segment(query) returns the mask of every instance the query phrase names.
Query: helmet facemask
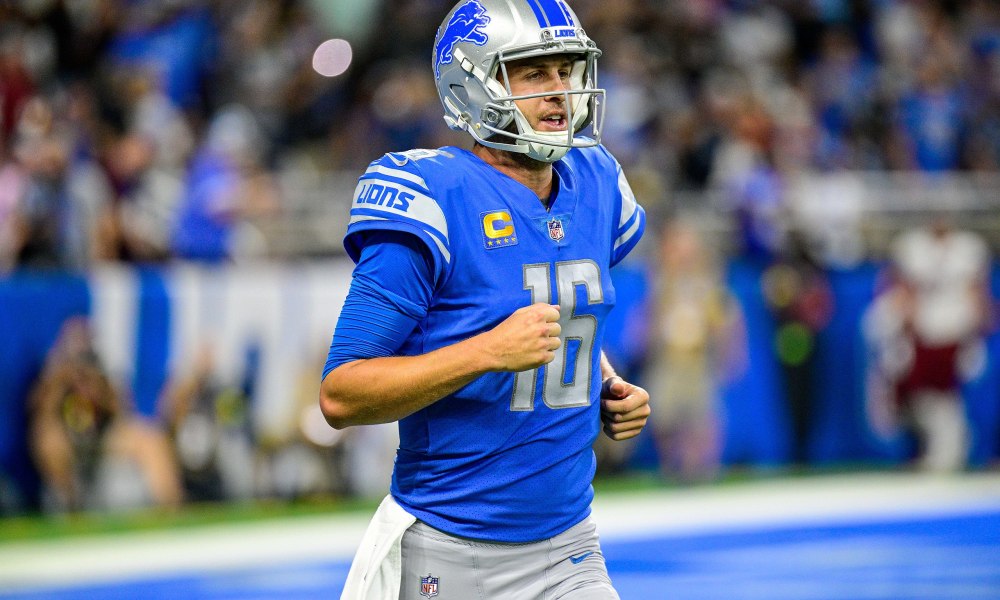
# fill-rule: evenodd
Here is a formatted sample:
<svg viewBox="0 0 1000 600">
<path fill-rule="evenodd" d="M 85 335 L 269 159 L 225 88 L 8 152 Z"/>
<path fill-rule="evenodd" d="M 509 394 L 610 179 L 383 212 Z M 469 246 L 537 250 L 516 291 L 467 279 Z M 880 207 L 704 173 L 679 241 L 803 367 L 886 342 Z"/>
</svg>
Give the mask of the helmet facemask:
<svg viewBox="0 0 1000 600">
<path fill-rule="evenodd" d="M 598 124 L 603 122 L 604 90 L 597 89 L 592 79 L 595 56 L 573 54 L 569 88 L 528 94 L 514 95 L 510 86 L 510 79 L 507 73 L 507 65 L 522 58 L 512 59 L 505 58 L 502 52 L 497 56 L 491 77 L 484 82 L 493 99 L 484 106 L 481 117 L 481 128 L 489 132 L 480 138 L 474 135 L 485 146 L 526 154 L 533 159 L 545 162 L 553 162 L 563 157 L 572 148 L 598 145 L 600 138 L 600 128 Z M 518 101 L 551 96 L 562 96 L 568 125 L 565 131 L 536 131 L 517 105 Z M 576 136 L 589 126 L 591 135 L 586 137 Z"/>
</svg>

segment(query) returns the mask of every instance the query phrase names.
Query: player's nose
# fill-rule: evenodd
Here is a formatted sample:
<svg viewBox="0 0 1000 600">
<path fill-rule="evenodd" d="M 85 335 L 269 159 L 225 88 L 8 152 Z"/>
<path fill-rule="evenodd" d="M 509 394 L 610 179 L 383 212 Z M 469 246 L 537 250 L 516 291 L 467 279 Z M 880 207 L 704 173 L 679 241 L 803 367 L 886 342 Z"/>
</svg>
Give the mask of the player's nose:
<svg viewBox="0 0 1000 600">
<path fill-rule="evenodd" d="M 556 78 L 555 78 L 549 87 L 546 99 L 562 102 L 565 100 L 565 92 L 570 89 L 569 82 Z"/>
</svg>

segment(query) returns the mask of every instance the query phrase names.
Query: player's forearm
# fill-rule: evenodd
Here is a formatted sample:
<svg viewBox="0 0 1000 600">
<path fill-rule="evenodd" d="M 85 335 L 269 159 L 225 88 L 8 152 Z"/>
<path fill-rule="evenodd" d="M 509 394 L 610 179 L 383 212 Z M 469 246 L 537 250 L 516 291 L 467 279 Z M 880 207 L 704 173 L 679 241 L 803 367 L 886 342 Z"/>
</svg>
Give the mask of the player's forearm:
<svg viewBox="0 0 1000 600">
<path fill-rule="evenodd" d="M 437 401 L 490 371 L 525 371 L 552 362 L 560 345 L 559 306 L 536 303 L 517 310 L 494 328 L 478 335 L 423 355 L 406 357 L 385 357 L 357 360 L 341 364 L 326 375 L 321 388 L 320 405 L 327 420 L 335 429 L 353 425 L 383 423 L 400 419 Z"/>
<path fill-rule="evenodd" d="M 485 350 L 488 345 L 481 335 L 419 356 L 384 357 L 358 360 L 340 365 L 328 374 L 321 385 L 320 405 L 329 424 L 338 429 L 350 426 L 392 422 L 409 415 L 456 391 L 485 373 L 499 368 L 494 356 Z"/>
</svg>

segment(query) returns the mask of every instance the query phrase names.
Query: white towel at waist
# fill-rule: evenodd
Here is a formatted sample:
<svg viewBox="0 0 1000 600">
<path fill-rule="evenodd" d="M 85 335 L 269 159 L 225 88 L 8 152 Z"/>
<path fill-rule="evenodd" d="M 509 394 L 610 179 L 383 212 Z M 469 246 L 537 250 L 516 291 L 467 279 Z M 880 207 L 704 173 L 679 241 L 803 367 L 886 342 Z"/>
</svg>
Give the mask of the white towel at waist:
<svg viewBox="0 0 1000 600">
<path fill-rule="evenodd" d="M 390 495 L 387 495 L 375 513 L 361 541 L 352 563 L 340 600 L 385 600 L 399 598 L 401 571 L 401 542 L 403 535 L 416 519 L 399 506 Z"/>
</svg>

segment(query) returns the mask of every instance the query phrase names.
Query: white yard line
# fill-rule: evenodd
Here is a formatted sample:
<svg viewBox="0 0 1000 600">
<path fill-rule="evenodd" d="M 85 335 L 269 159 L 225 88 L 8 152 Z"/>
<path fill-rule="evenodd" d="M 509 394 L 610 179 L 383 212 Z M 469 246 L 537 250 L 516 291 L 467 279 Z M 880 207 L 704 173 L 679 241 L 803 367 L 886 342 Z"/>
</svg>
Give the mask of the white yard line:
<svg viewBox="0 0 1000 600">
<path fill-rule="evenodd" d="M 251 567 L 268 564 L 297 563 L 350 557 L 367 524 L 364 516 L 289 517 L 275 521 L 190 528 L 179 530 L 129 533 L 56 540 L 21 542 L 0 546 L 0 590 L 52 585 L 128 579 L 174 573 L 188 573 Z"/>
<path fill-rule="evenodd" d="M 666 534 L 704 533 L 798 524 L 829 524 L 986 511 L 1000 511 L 1000 473 L 985 474 L 937 475 L 893 473 L 871 474 L 757 481 L 751 483 L 658 491 L 638 496 L 596 498 L 594 505 L 595 519 L 604 538 L 658 536 Z"/>
<path fill-rule="evenodd" d="M 1000 511 L 1000 473 L 945 476 L 877 474 L 770 480 L 626 494 L 618 493 L 599 495 L 594 505 L 595 519 L 605 540 L 729 531 L 782 525 L 847 523 L 879 519 Z M 44 586 L 118 580 L 181 573 L 311 561 L 348 560 L 366 525 L 367 515 L 337 515 L 287 518 L 278 521 L 210 526 L 169 531 L 141 532 L 65 539 L 22 542 L 0 545 L 0 591 Z"/>
</svg>

